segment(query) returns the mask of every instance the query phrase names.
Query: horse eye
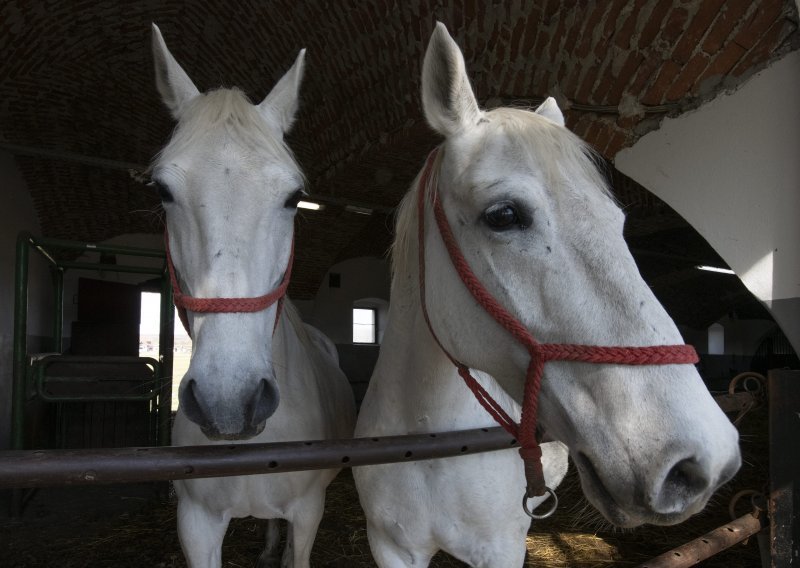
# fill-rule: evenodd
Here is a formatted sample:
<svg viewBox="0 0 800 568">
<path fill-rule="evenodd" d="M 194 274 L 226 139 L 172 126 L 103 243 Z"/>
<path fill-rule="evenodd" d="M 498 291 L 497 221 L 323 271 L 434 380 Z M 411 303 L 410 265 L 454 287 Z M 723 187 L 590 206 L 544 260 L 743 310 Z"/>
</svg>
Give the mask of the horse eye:
<svg viewBox="0 0 800 568">
<path fill-rule="evenodd" d="M 284 205 L 287 208 L 296 208 L 298 204 L 302 199 L 305 195 L 305 191 L 301 189 L 298 189 L 287 199 Z"/>
<path fill-rule="evenodd" d="M 488 226 L 493 230 L 504 230 L 516 225 L 520 225 L 520 219 L 516 209 L 513 203 L 503 202 L 490 206 L 484 213 L 484 219 Z"/>
<path fill-rule="evenodd" d="M 175 201 L 172 194 L 168 188 L 163 184 L 156 180 L 152 180 L 149 185 L 155 188 L 162 203 L 167 203 Z"/>
</svg>

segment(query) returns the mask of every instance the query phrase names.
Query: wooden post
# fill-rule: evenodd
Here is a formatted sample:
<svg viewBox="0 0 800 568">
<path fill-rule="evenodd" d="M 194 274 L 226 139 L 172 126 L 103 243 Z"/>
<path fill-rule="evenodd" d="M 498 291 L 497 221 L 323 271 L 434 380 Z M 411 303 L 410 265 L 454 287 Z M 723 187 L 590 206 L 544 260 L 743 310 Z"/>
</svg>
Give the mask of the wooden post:
<svg viewBox="0 0 800 568">
<path fill-rule="evenodd" d="M 800 564 L 800 472 L 800 391 L 800 371 L 778 370 L 770 370 L 768 375 L 770 487 L 769 505 L 771 564 L 772 568 L 783 568 Z"/>
</svg>

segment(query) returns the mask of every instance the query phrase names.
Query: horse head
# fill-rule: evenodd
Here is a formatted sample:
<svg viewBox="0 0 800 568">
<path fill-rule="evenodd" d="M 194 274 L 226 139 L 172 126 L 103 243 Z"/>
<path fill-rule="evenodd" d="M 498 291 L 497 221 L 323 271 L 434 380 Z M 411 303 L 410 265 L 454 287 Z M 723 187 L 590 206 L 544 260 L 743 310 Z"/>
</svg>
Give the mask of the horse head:
<svg viewBox="0 0 800 568">
<path fill-rule="evenodd" d="M 473 94 L 461 52 L 442 24 L 436 26 L 423 64 L 422 89 L 423 109 L 428 123 L 445 139 L 436 158 L 436 195 L 466 262 L 483 286 L 540 344 L 641 347 L 683 344 L 678 329 L 640 275 L 623 237 L 624 214 L 615 204 L 587 146 L 564 127 L 564 117 L 553 99 L 548 99 L 534 111 L 506 108 L 482 111 Z M 737 432 L 713 400 L 693 364 L 641 365 L 553 361 L 546 363 L 539 399 L 539 431 L 568 445 L 587 497 L 611 522 L 626 528 L 644 523 L 674 524 L 701 510 L 713 492 L 734 475 L 740 464 Z M 457 274 L 435 221 L 431 206 L 423 212 L 427 307 L 430 326 L 445 350 L 465 365 L 490 373 L 513 398 L 522 403 L 531 352 L 479 304 Z M 400 215 L 411 215 L 414 206 L 406 202 Z"/>
<path fill-rule="evenodd" d="M 266 420 L 278 407 L 279 393 L 271 358 L 273 334 L 280 305 L 277 301 L 257 311 L 241 311 L 225 299 L 253 299 L 268 293 L 283 283 L 291 259 L 295 210 L 303 191 L 304 179 L 284 140 L 298 107 L 298 91 L 303 71 L 304 49 L 293 65 L 261 103 L 253 106 L 238 89 L 216 89 L 202 94 L 170 53 L 156 25 L 152 26 L 156 84 L 161 97 L 177 123 L 171 139 L 154 160 L 151 180 L 159 193 L 166 216 L 169 251 L 179 289 L 185 296 L 218 305 L 216 310 L 187 309 L 187 324 L 193 340 L 192 359 L 179 393 L 181 410 L 211 439 L 247 439 L 262 431 Z"/>
</svg>

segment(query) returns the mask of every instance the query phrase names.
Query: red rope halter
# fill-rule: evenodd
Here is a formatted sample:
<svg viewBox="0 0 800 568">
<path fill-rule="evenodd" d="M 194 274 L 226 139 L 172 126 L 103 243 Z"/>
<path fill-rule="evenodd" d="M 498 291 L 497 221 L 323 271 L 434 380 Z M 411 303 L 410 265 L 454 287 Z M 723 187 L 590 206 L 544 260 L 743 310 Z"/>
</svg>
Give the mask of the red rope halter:
<svg viewBox="0 0 800 568">
<path fill-rule="evenodd" d="M 538 399 L 544 366 L 549 361 L 575 361 L 602 364 L 649 365 L 676 364 L 693 364 L 699 361 L 695 348 L 688 345 L 678 345 L 635 347 L 614 347 L 568 344 L 539 344 L 528 330 L 495 299 L 476 277 L 458 246 L 441 204 L 434 191 L 436 183 L 434 165 L 439 148 L 430 153 L 419 181 L 418 198 L 419 281 L 421 302 L 424 318 L 435 341 L 457 368 L 460 375 L 480 403 L 495 420 L 520 442 L 520 453 L 524 462 L 527 485 L 526 494 L 527 498 L 545 495 L 547 491 L 541 464 L 541 449 L 536 438 Z M 471 375 L 467 366 L 457 360 L 444 348 L 433 330 L 426 307 L 425 284 L 424 215 L 426 195 L 432 204 L 436 223 L 453 265 L 463 283 L 480 306 L 520 344 L 529 352 L 530 362 L 526 373 L 521 420 L 518 425 L 508 414 Z"/>
<path fill-rule="evenodd" d="M 203 313 L 250 313 L 264 310 L 277 302 L 277 310 L 273 332 L 277 325 L 282 311 L 283 301 L 289 284 L 293 262 L 294 252 L 294 239 L 292 243 L 288 263 L 281 282 L 275 289 L 264 295 L 256 297 L 234 298 L 221 297 L 217 298 L 197 298 L 186 295 L 181 291 L 176 275 L 170 252 L 168 234 L 165 228 L 165 249 L 168 269 L 173 290 L 173 300 L 184 328 L 191 337 L 191 331 L 188 324 L 187 311 Z"/>
</svg>

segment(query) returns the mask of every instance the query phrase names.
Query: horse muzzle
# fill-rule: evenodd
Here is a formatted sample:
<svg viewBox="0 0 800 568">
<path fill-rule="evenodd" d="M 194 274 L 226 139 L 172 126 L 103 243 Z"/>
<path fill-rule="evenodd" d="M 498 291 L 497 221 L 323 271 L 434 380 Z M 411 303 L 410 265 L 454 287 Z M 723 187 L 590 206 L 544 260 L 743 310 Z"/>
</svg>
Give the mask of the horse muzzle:
<svg viewBox="0 0 800 568">
<path fill-rule="evenodd" d="M 713 493 L 722 485 L 730 480 L 739 468 L 741 460 L 738 452 L 732 454 L 726 463 L 715 466 L 701 456 L 682 457 L 674 455 L 661 462 L 660 467 L 639 469 L 629 480 L 621 481 L 626 476 L 620 472 L 605 471 L 583 452 L 575 452 L 572 458 L 579 471 L 584 492 L 595 507 L 613 524 L 622 528 L 632 528 L 646 523 L 663 526 L 676 524 L 701 511 Z"/>
<path fill-rule="evenodd" d="M 261 433 L 264 429 L 267 420 L 277 410 L 279 403 L 279 392 L 274 379 L 261 378 L 254 389 L 240 391 L 239 396 L 214 397 L 209 396 L 195 379 L 187 377 L 182 383 L 179 395 L 180 407 L 188 419 L 198 425 L 205 436 L 211 441 L 230 440 L 247 440 Z"/>
</svg>

